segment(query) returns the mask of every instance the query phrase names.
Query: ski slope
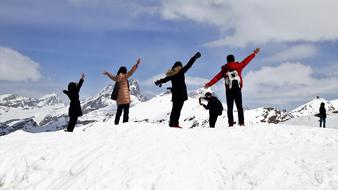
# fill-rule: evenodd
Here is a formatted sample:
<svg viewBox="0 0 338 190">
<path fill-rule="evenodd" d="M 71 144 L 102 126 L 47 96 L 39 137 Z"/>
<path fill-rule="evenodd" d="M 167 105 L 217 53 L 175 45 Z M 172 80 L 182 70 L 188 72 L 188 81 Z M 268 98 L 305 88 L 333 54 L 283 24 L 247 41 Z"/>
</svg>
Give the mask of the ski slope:
<svg viewBox="0 0 338 190">
<path fill-rule="evenodd" d="M 233 128 L 221 127 L 214 129 L 207 128 L 179 129 L 170 128 L 163 124 L 155 124 L 139 122 L 132 122 L 118 126 L 113 125 L 113 120 L 105 122 L 99 122 L 76 128 L 74 133 L 66 133 L 62 131 L 50 133 L 38 133 L 34 134 L 18 131 L 0 138 L 0 190 L 82 190 L 87 189 L 148 190 L 229 190 L 244 189 L 257 190 L 278 189 L 282 190 L 295 189 L 317 189 L 334 190 L 338 188 L 338 129 L 325 129 L 286 125 L 259 124 L 244 128 L 238 127 Z"/>
</svg>

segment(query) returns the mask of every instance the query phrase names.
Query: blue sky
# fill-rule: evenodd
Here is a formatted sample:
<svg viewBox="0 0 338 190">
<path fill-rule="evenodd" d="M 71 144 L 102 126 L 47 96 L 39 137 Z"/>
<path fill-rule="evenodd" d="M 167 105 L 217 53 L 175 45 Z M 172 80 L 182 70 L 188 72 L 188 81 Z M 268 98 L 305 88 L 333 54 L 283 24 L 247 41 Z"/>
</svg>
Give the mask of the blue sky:
<svg viewBox="0 0 338 190">
<path fill-rule="evenodd" d="M 151 82 L 159 77 L 178 60 L 185 62 L 197 51 L 202 52 L 202 57 L 187 74 L 187 80 L 189 91 L 200 87 L 217 73 L 225 60 L 226 55 L 230 53 L 240 60 L 252 52 L 255 47 L 261 47 L 261 52 L 244 71 L 244 103 L 252 108 L 269 105 L 289 109 L 318 95 L 330 100 L 338 98 L 338 23 L 329 21 L 338 16 L 334 7 L 338 7 L 337 1 L 331 0 L 300 0 L 296 2 L 289 0 L 272 4 L 269 0 L 248 1 L 218 0 L 139 0 L 61 0 L 57 1 L 39 0 L 1 0 L 0 5 L 0 93 L 14 93 L 36 97 L 52 91 L 60 92 L 69 82 L 78 80 L 81 72 L 86 73 L 86 80 L 81 93 L 83 98 L 93 95 L 111 82 L 101 74 L 104 69 L 115 73 L 120 66 L 131 67 L 139 56 L 143 63 L 133 77 L 140 82 L 142 91 L 149 97 L 164 90 L 154 86 Z M 223 82 L 221 80 L 213 89 L 225 100 Z"/>
</svg>

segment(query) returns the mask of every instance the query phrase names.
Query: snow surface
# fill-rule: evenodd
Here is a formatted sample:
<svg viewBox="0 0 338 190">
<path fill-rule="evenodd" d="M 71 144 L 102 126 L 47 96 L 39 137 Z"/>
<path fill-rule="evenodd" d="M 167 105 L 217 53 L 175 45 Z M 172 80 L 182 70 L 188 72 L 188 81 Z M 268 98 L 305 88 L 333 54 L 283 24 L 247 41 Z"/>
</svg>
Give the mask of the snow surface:
<svg viewBox="0 0 338 190">
<path fill-rule="evenodd" d="M 335 110 L 338 110 L 338 99 L 334 99 L 336 100 L 331 100 L 330 103 L 334 106 Z"/>
<path fill-rule="evenodd" d="M 34 134 L 18 131 L 0 138 L 0 189 L 12 190 L 22 189 L 29 190 L 33 189 L 40 190 L 56 189 L 79 190 L 86 189 L 177 190 L 181 189 L 190 190 L 205 189 L 209 190 L 264 189 L 278 189 L 282 190 L 295 189 L 318 189 L 333 190 L 338 188 L 338 130 L 278 125 L 259 124 L 251 127 L 219 128 L 177 129 L 169 128 L 162 124 L 138 123 L 129 123 L 118 126 L 113 126 L 113 120 L 84 127 L 76 128 L 74 133 L 66 133 L 62 131 L 51 133 L 42 133 Z"/>
</svg>

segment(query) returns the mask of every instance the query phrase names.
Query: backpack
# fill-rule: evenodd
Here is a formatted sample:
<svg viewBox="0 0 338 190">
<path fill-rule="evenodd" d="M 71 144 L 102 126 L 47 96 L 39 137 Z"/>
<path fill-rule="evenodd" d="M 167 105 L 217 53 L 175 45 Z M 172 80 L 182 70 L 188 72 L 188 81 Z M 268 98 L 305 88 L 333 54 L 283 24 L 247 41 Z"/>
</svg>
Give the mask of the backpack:
<svg viewBox="0 0 338 190">
<path fill-rule="evenodd" d="M 220 102 L 221 101 L 216 98 L 215 103 L 216 101 L 216 110 L 218 115 L 222 115 L 223 109 L 224 109 L 222 103 Z"/>
<path fill-rule="evenodd" d="M 111 95 L 111 99 L 116 101 L 117 100 L 118 92 L 118 82 L 115 82 L 114 88 L 112 94 Z"/>
<path fill-rule="evenodd" d="M 237 71 L 235 70 L 231 71 L 227 71 L 226 75 L 225 80 L 226 85 L 230 88 L 228 89 L 232 89 L 232 88 L 236 89 L 240 87 L 241 79 Z"/>
<path fill-rule="evenodd" d="M 235 70 L 230 70 L 230 71 L 227 69 L 227 65 L 223 65 L 225 66 L 222 66 L 222 72 L 224 79 L 225 77 L 225 82 L 226 86 L 230 89 L 236 89 L 240 88 L 241 80 L 241 79 L 237 71 Z"/>
</svg>

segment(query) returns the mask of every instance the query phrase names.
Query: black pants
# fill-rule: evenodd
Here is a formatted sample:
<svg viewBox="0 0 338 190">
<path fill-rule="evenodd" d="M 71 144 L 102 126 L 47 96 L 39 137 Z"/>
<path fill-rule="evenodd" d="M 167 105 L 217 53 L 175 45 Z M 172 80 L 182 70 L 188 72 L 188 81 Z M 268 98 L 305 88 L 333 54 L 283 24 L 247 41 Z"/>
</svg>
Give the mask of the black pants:
<svg viewBox="0 0 338 190">
<path fill-rule="evenodd" d="M 126 122 L 128 122 L 129 118 L 129 110 L 130 104 L 121 104 L 123 105 L 118 105 L 117 108 L 117 110 L 115 118 L 115 125 L 118 125 L 119 124 L 120 116 L 122 115 L 122 111 L 124 112 L 123 116 L 123 120 L 124 124 Z"/>
<path fill-rule="evenodd" d="M 171 112 L 169 126 L 171 127 L 180 125 L 179 124 L 179 120 L 182 108 L 184 104 L 184 101 L 174 101 L 173 103 L 172 110 Z"/>
<path fill-rule="evenodd" d="M 242 96 L 241 89 L 239 88 L 235 89 L 227 89 L 226 93 L 227 103 L 228 111 L 227 109 L 228 120 L 229 126 L 233 126 L 234 122 L 233 115 L 233 103 L 235 102 L 237 108 L 238 114 L 238 120 L 240 125 L 244 125 L 244 116 L 242 102 Z"/>
<path fill-rule="evenodd" d="M 78 117 L 70 117 L 69 120 L 68 126 L 67 127 L 67 131 L 72 132 L 73 132 L 74 129 L 78 119 Z"/>
<path fill-rule="evenodd" d="M 210 114 L 209 117 L 209 124 L 211 128 L 214 128 L 217 120 L 218 116 L 217 114 Z"/>
</svg>

